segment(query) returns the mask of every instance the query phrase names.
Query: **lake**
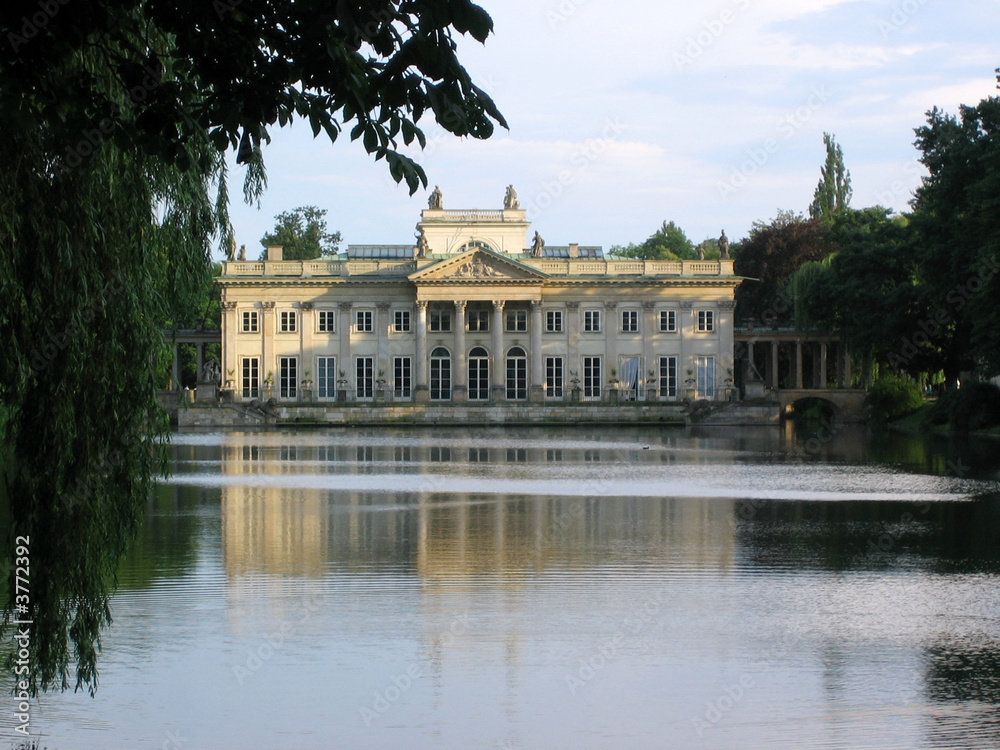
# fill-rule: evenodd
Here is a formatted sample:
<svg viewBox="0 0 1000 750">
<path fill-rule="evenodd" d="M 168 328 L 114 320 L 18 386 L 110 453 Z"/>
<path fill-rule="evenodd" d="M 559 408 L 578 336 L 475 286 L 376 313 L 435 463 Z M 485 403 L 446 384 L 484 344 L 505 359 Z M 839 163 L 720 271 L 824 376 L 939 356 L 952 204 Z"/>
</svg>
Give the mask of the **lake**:
<svg viewBox="0 0 1000 750">
<path fill-rule="evenodd" d="M 124 563 L 101 658 L 99 691 L 45 695 L 32 708 L 32 724 L 49 750 L 77 748 L 259 750 L 446 748 L 502 750 L 616 748 L 997 748 L 1000 741 L 1000 443 L 869 434 L 857 427 L 798 434 L 790 424 L 782 428 L 407 428 L 175 433 L 172 438 L 173 476 L 157 489 L 135 547 Z M 0 715 L 3 736 L 14 738 L 9 710 Z"/>
</svg>

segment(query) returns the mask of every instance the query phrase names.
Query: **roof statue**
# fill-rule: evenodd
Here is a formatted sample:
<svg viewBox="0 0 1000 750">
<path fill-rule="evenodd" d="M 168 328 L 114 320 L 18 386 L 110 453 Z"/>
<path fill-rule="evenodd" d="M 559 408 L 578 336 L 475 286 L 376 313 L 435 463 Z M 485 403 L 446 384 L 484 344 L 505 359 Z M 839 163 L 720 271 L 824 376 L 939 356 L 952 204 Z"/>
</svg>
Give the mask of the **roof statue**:
<svg viewBox="0 0 1000 750">
<path fill-rule="evenodd" d="M 544 247 L 545 243 L 538 231 L 535 231 L 534 237 L 532 242 L 531 251 L 531 257 L 542 257 L 542 248 Z"/>
<path fill-rule="evenodd" d="M 241 245 L 237 256 L 239 261 L 246 261 L 246 244 Z"/>
<path fill-rule="evenodd" d="M 435 187 L 430 196 L 428 202 L 429 209 L 435 210 L 439 210 L 443 208 L 443 196 L 438 186 Z"/>
<path fill-rule="evenodd" d="M 416 235 L 417 239 L 416 252 L 416 258 L 425 258 L 429 251 L 429 247 L 425 232 L 422 227 L 420 230 Z"/>
<path fill-rule="evenodd" d="M 519 209 L 520 205 L 515 191 L 513 185 L 507 185 L 504 201 L 504 209 Z"/>
<path fill-rule="evenodd" d="M 697 248 L 697 260 L 701 261 L 705 260 L 705 253 L 703 244 L 699 244 Z"/>
<path fill-rule="evenodd" d="M 235 259 L 236 249 L 236 245 L 234 236 L 230 236 L 230 241 L 228 246 L 226 250 L 226 259 L 231 262 Z"/>
<path fill-rule="evenodd" d="M 730 243 L 723 229 L 720 237 L 718 241 L 718 245 L 721 259 L 729 259 L 729 255 Z"/>
</svg>

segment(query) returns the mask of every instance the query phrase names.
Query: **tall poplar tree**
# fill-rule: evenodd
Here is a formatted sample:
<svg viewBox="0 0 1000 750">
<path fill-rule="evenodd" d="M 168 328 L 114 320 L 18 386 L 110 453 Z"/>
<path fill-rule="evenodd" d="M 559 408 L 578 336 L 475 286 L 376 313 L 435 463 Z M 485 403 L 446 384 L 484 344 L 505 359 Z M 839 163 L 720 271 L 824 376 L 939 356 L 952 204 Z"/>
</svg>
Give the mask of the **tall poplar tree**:
<svg viewBox="0 0 1000 750">
<path fill-rule="evenodd" d="M 842 149 L 831 134 L 824 132 L 824 143 L 826 151 L 826 161 L 821 170 L 821 178 L 814 193 L 813 201 L 809 209 L 810 217 L 814 219 L 829 219 L 848 208 L 852 195 L 850 174 L 844 164 Z"/>
</svg>

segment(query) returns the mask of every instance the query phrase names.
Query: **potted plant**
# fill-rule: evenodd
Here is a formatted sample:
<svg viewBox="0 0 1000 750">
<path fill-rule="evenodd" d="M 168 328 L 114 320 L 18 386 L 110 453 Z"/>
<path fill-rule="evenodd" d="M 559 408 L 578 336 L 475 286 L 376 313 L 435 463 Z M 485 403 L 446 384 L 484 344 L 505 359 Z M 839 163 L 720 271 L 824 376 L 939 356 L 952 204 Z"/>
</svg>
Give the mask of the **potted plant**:
<svg viewBox="0 0 1000 750">
<path fill-rule="evenodd" d="M 575 371 L 570 371 L 571 378 L 570 381 L 571 388 L 570 389 L 571 402 L 578 403 L 581 399 L 581 393 L 580 380 Z"/>
<path fill-rule="evenodd" d="M 347 402 L 349 393 L 348 386 L 349 382 L 347 378 L 344 370 L 339 370 L 337 384 L 337 402 Z"/>
<path fill-rule="evenodd" d="M 227 369 L 227 378 L 225 381 L 224 387 L 219 390 L 219 399 L 227 401 L 232 401 L 234 395 L 236 383 L 234 377 L 235 371 L 231 369 Z"/>
<path fill-rule="evenodd" d="M 727 400 L 732 401 L 737 400 L 735 399 L 736 391 L 734 381 L 733 368 L 727 368 L 727 376 L 724 381 L 724 386 L 726 394 Z"/>
<path fill-rule="evenodd" d="M 375 381 L 376 391 L 375 393 L 376 401 L 389 401 L 391 393 L 387 386 L 388 386 L 388 382 L 384 370 L 378 370 Z"/>
<path fill-rule="evenodd" d="M 301 382 L 301 397 L 304 402 L 312 402 L 313 391 L 312 388 L 313 382 L 311 378 L 311 371 L 307 370 L 303 373 L 304 376 Z"/>
<path fill-rule="evenodd" d="M 655 401 L 658 395 L 655 386 L 657 381 L 656 372 L 651 369 L 647 372 L 647 376 L 645 382 L 646 386 L 645 393 L 645 401 Z"/>
<path fill-rule="evenodd" d="M 686 370 L 687 377 L 685 380 L 686 400 L 691 401 L 696 400 L 696 381 L 694 377 L 694 371 L 690 368 Z"/>
<path fill-rule="evenodd" d="M 611 402 L 617 402 L 619 399 L 619 388 L 617 368 L 611 367 L 609 372 L 607 391 L 608 400 Z"/>
</svg>

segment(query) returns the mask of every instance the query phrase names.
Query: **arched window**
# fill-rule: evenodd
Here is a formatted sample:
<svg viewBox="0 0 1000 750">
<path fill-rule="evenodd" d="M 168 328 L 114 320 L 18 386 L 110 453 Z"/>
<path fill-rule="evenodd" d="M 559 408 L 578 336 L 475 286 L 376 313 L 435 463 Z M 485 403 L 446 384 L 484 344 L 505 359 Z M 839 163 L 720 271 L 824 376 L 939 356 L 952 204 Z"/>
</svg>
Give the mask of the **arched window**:
<svg viewBox="0 0 1000 750">
<path fill-rule="evenodd" d="M 451 399 L 451 360 L 449 351 L 443 347 L 436 347 L 430 354 L 430 399 L 437 401 Z"/>
<path fill-rule="evenodd" d="M 466 243 L 457 251 L 461 253 L 477 249 L 486 249 L 495 252 L 497 251 L 487 242 L 480 240 L 473 240 Z"/>
<path fill-rule="evenodd" d="M 468 398 L 472 401 L 484 401 L 489 400 L 490 393 L 489 372 L 489 356 L 487 350 L 482 347 L 475 347 L 470 351 L 468 361 Z"/>
<path fill-rule="evenodd" d="M 506 400 L 527 400 L 527 363 L 526 352 L 521 347 L 513 347 L 507 352 L 506 365 Z"/>
</svg>

